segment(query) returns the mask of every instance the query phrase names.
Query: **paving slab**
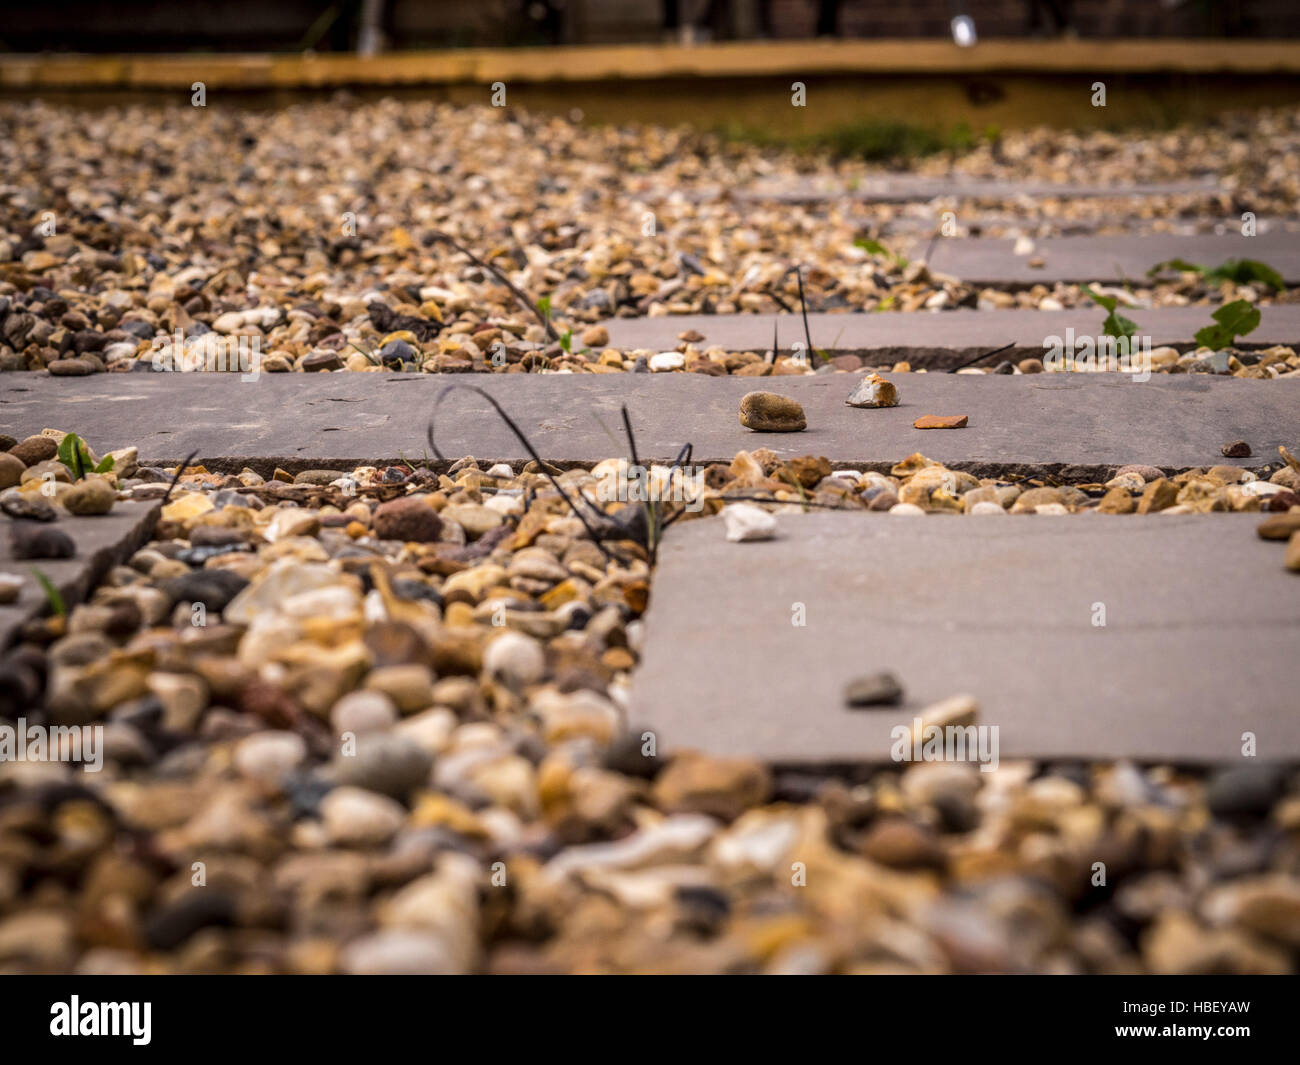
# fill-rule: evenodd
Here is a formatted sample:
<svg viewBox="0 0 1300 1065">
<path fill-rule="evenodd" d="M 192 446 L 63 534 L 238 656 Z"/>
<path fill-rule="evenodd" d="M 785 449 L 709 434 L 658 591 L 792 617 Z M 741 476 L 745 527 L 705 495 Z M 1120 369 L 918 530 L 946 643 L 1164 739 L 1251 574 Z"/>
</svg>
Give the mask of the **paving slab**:
<svg viewBox="0 0 1300 1065">
<path fill-rule="evenodd" d="M 1097 185 L 1084 183 L 1018 182 L 957 176 L 932 177 L 910 174 L 882 174 L 862 178 L 855 182 L 756 183 L 736 189 L 731 195 L 739 201 L 811 204 L 849 199 L 869 202 L 898 203 L 939 199 L 1049 199 L 1126 198 L 1183 195 L 1209 196 L 1220 192 L 1220 182 L 1212 176 L 1183 181 Z"/>
<path fill-rule="evenodd" d="M 13 521 L 8 518 L 0 518 L 0 572 L 24 577 L 24 583 L 16 603 L 0 607 L 0 649 L 8 645 L 21 625 L 46 609 L 47 599 L 33 572 L 38 569 L 58 588 L 68 609 L 85 599 L 111 567 L 121 562 L 145 542 L 154 525 L 160 506 L 158 502 L 118 502 L 108 515 L 89 517 L 61 517 L 56 526 L 73 538 L 77 551 L 73 558 L 56 560 L 15 560 L 10 550 L 9 534 Z"/>
<path fill-rule="evenodd" d="M 1242 733 L 1256 733 L 1260 761 L 1300 759 L 1300 716 L 1290 663 L 1300 642 L 1300 578 L 1283 570 L 1281 545 L 1256 537 L 1257 515 L 922 517 L 822 513 L 780 516 L 777 541 L 726 543 L 720 520 L 701 520 L 673 528 L 660 552 L 640 666 L 634 678 L 629 721 L 655 731 L 662 752 L 690 748 L 792 764 L 889 762 L 892 730 L 937 701 L 968 692 L 980 705 L 978 724 L 997 726 L 1000 758 L 1121 758 L 1198 764 L 1241 761 Z M 885 669 L 896 673 L 906 695 L 896 708 L 847 709 L 841 695 L 850 679 Z M 1099 603 L 1105 606 L 1104 628 L 1094 625 Z M 806 624 L 791 624 L 801 603 Z"/>
<path fill-rule="evenodd" d="M 1031 286 L 1038 283 L 1147 281 L 1147 271 L 1160 263 L 1175 259 L 1202 266 L 1216 267 L 1229 259 L 1256 259 L 1274 268 L 1288 284 L 1300 281 L 1300 241 L 1294 233 L 1270 232 L 1247 238 L 1239 234 L 1178 236 L 1069 236 L 1035 239 L 1032 253 L 1017 256 L 1013 239 L 954 238 L 935 240 L 928 261 L 932 270 L 959 278 L 971 284 Z M 930 244 L 928 240 L 912 245 L 913 255 L 923 255 Z M 1168 270 L 1164 276 L 1177 276 Z"/>
<path fill-rule="evenodd" d="M 1023 309 L 988 311 L 962 309 L 936 312 L 811 313 L 807 316 L 814 346 L 830 352 L 861 354 L 882 365 L 905 359 L 915 368 L 950 369 L 980 354 L 1013 342 L 1016 346 L 1003 357 L 1042 356 L 1047 336 L 1064 337 L 1066 329 L 1073 329 L 1076 336 L 1096 336 L 1105 313 L 1100 307 L 1088 306 L 1058 311 Z M 789 351 L 795 342 L 804 342 L 804 327 L 799 314 L 685 315 L 606 319 L 611 345 L 624 349 L 672 350 L 680 344 L 679 335 L 690 330 L 706 337 L 696 347 L 721 346 L 727 350 L 766 352 L 771 348 L 775 322 L 781 352 Z M 1212 306 L 1123 310 L 1139 327 L 1139 336 L 1150 336 L 1153 346 L 1171 345 L 1191 350 L 1196 331 L 1211 323 Z M 1275 304 L 1262 308 L 1260 326 L 1241 343 L 1248 348 L 1300 343 L 1300 304 Z"/>
<path fill-rule="evenodd" d="M 844 402 L 860 378 L 852 373 L 755 379 L 676 374 L 476 375 L 471 380 L 503 404 L 546 458 L 561 465 L 591 462 L 625 452 L 618 408 L 628 404 L 642 461 L 670 461 L 687 441 L 693 443 L 695 462 L 728 461 L 741 449 L 768 448 L 783 456 L 818 454 L 841 466 L 885 468 L 915 451 L 983 476 L 1046 472 L 1094 480 L 1119 465 L 1141 461 L 1174 470 L 1226 462 L 1252 469 L 1278 461 L 1278 444 L 1294 448 L 1300 435 L 1300 379 L 1262 381 L 1200 375 L 1154 375 L 1144 383 L 1120 374 L 959 375 L 889 374 L 902 393 L 899 407 L 877 410 L 851 408 Z M 424 432 L 439 396 L 466 376 L 344 373 L 263 375 L 254 383 L 219 374 L 118 374 L 58 379 L 33 373 L 0 377 L 0 430 L 20 438 L 48 427 L 77 431 L 100 452 L 135 444 L 145 464 L 173 464 L 194 451 L 211 470 L 339 468 L 375 461 L 422 460 L 428 451 Z M 437 441 L 444 455 L 519 463 L 529 456 L 482 397 L 464 389 L 451 393 L 437 416 Z M 738 424 L 739 399 L 756 388 L 791 396 L 803 404 L 809 428 L 796 434 L 755 433 Z M 918 416 L 967 414 L 968 428 L 948 431 L 914 429 Z M 1254 457 L 1228 461 L 1219 453 L 1223 444 L 1237 439 L 1250 443 Z"/>
</svg>

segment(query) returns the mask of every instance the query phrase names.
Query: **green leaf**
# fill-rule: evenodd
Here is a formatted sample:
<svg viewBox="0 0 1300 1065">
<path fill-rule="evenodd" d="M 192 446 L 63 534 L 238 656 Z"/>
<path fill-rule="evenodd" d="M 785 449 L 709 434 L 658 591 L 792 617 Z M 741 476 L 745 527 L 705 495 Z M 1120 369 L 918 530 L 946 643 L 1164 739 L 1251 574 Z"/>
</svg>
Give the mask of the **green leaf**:
<svg viewBox="0 0 1300 1065">
<path fill-rule="evenodd" d="M 572 337 L 573 334 L 571 329 L 567 329 L 560 337 L 560 344 L 563 350 L 567 353 L 571 353 Z"/>
<path fill-rule="evenodd" d="M 1092 289 L 1091 286 L 1085 284 L 1081 286 L 1083 292 L 1087 295 L 1095 302 L 1109 311 L 1113 312 L 1117 305 L 1117 300 L 1113 297 L 1105 296 Z"/>
<path fill-rule="evenodd" d="M 1176 270 L 1180 272 L 1192 272 L 1206 274 L 1206 268 L 1179 258 L 1175 258 L 1157 263 L 1147 271 L 1147 277 L 1153 277 L 1167 269 Z"/>
<path fill-rule="evenodd" d="M 32 572 L 40 585 L 46 597 L 48 603 L 53 613 L 59 616 L 67 616 L 66 606 L 59 590 L 41 570 L 33 568 Z"/>
<path fill-rule="evenodd" d="M 349 341 L 350 346 L 360 353 L 373 365 L 381 365 L 381 361 L 369 351 L 361 347 L 355 342 Z"/>
<path fill-rule="evenodd" d="M 114 457 L 110 454 L 105 456 L 95 468 L 93 472 L 97 474 L 101 474 L 109 472 L 114 469 L 115 461 Z"/>
<path fill-rule="evenodd" d="M 1285 283 L 1281 275 L 1274 268 L 1260 261 L 1248 259 L 1229 259 L 1219 266 L 1206 273 L 1206 278 L 1218 280 L 1229 280 L 1237 284 L 1247 284 L 1253 282 L 1262 282 L 1277 291 L 1285 290 Z"/>
<path fill-rule="evenodd" d="M 1238 300 L 1218 308 L 1212 316 L 1217 325 L 1208 326 L 1195 333 L 1195 340 L 1202 346 L 1218 350 L 1231 346 L 1236 337 L 1249 334 L 1260 324 L 1260 310 L 1245 300 Z"/>
<path fill-rule="evenodd" d="M 549 296 L 543 296 L 537 300 L 537 309 L 544 317 L 549 319 L 551 308 L 551 300 Z"/>
<path fill-rule="evenodd" d="M 74 481 L 82 479 L 91 469 L 91 464 L 89 450 L 83 441 L 74 433 L 67 433 L 61 441 L 56 454 L 60 461 L 69 471 Z"/>
<path fill-rule="evenodd" d="M 1166 269 L 1200 273 L 1206 281 L 1217 282 L 1226 280 L 1238 284 L 1261 282 L 1278 291 L 1285 290 L 1285 282 L 1279 272 L 1264 262 L 1250 259 L 1229 259 L 1215 268 L 1210 268 L 1178 259 L 1172 259 L 1156 264 L 1146 273 L 1149 278 Z"/>
<path fill-rule="evenodd" d="M 903 266 L 907 265 L 907 260 L 887 247 L 879 241 L 869 238 L 855 238 L 854 245 L 873 255 L 881 255 L 893 260 L 896 265 Z"/>
<path fill-rule="evenodd" d="M 1103 322 L 1103 335 L 1118 338 L 1131 338 L 1136 334 L 1138 327 L 1137 323 L 1126 317 L 1117 313 L 1118 302 L 1116 298 L 1103 295 L 1093 290 L 1090 286 L 1084 285 L 1083 290 L 1090 298 L 1110 312 Z"/>
</svg>

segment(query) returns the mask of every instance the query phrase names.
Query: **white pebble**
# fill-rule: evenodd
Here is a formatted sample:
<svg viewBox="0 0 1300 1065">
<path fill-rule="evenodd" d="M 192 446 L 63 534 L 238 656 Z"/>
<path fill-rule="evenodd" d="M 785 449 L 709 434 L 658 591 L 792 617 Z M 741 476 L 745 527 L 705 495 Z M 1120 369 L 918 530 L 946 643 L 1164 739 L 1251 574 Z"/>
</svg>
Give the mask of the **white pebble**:
<svg viewBox="0 0 1300 1065">
<path fill-rule="evenodd" d="M 483 666 L 489 676 L 499 679 L 512 688 L 518 689 L 540 680 L 545 671 L 545 654 L 539 642 L 525 634 L 509 631 L 491 641 L 484 652 Z"/>
<path fill-rule="evenodd" d="M 759 507 L 749 503 L 735 503 L 724 508 L 722 515 L 726 530 L 726 540 L 733 542 L 758 541 L 773 539 L 776 533 L 777 525 L 775 517 Z"/>
<path fill-rule="evenodd" d="M 346 732 L 359 733 L 383 731 L 397 722 L 399 715 L 391 697 L 382 691 L 361 689 L 345 694 L 335 703 L 330 713 L 330 720 L 336 734 L 340 735 Z"/>
<path fill-rule="evenodd" d="M 320 803 L 320 810 L 326 833 L 332 842 L 343 845 L 379 845 L 390 839 L 402 825 L 406 816 L 406 810 L 393 799 L 358 787 L 340 786 L 330 791 Z"/>
<path fill-rule="evenodd" d="M 685 356 L 677 351 L 659 352 L 649 359 L 649 367 L 652 372 L 666 372 L 681 369 L 685 363 Z"/>
<path fill-rule="evenodd" d="M 235 748 L 233 762 L 236 769 L 244 777 L 270 785 L 276 784 L 306 758 L 306 745 L 302 737 L 293 732 L 277 730 L 257 733 L 240 741 Z"/>
<path fill-rule="evenodd" d="M 971 515 L 1002 515 L 1006 513 L 1003 507 L 994 501 L 984 500 L 975 503 L 967 513 Z"/>
<path fill-rule="evenodd" d="M 913 516 L 925 516 L 925 511 L 919 506 L 912 503 L 906 503 L 900 502 L 891 507 L 888 513 L 892 515 Z"/>
</svg>

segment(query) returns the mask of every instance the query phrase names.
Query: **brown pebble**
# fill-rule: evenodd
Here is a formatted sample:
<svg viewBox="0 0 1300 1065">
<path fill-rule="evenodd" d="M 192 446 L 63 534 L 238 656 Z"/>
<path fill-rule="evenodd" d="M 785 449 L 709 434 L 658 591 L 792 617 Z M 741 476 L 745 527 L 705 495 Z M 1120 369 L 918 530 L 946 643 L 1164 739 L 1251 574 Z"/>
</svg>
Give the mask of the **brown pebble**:
<svg viewBox="0 0 1300 1065">
<path fill-rule="evenodd" d="M 1257 533 L 1260 538 L 1271 540 L 1288 540 L 1295 533 L 1300 530 L 1300 513 L 1292 513 L 1288 512 L 1271 515 L 1257 526 Z"/>
<path fill-rule="evenodd" d="M 942 416 L 928 415 L 917 419 L 913 424 L 915 429 L 955 429 L 967 427 L 969 417 L 965 415 L 951 416 Z"/>
<path fill-rule="evenodd" d="M 1239 440 L 1222 445 L 1221 451 L 1224 457 L 1239 458 L 1250 457 L 1253 451 L 1247 442 Z"/>
<path fill-rule="evenodd" d="M 787 432 L 800 431 L 806 428 L 806 419 L 802 406 L 793 399 L 773 393 L 760 391 L 746 394 L 741 400 L 739 415 L 741 424 L 754 431 L 767 432 Z"/>
</svg>

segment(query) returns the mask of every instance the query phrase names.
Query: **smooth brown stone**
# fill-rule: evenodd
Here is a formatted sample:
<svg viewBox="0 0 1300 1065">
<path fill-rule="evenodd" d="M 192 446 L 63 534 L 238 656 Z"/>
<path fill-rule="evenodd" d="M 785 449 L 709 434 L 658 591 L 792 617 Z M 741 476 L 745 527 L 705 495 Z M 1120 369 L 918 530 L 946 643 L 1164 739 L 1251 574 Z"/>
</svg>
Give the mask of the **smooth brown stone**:
<svg viewBox="0 0 1300 1065">
<path fill-rule="evenodd" d="M 803 408 L 795 399 L 769 392 L 749 392 L 741 399 L 739 414 L 741 424 L 754 431 L 767 432 L 791 432 L 805 430 L 807 423 Z"/>
<path fill-rule="evenodd" d="M 1258 536 L 1263 539 L 1272 540 L 1289 540 L 1293 534 L 1300 531 L 1300 513 L 1292 513 L 1288 512 L 1272 515 L 1261 522 L 1257 528 Z"/>
<path fill-rule="evenodd" d="M 929 415 L 917 419 L 912 425 L 917 429 L 955 429 L 967 427 L 968 419 L 967 415 L 951 416 L 939 416 Z"/>
</svg>

